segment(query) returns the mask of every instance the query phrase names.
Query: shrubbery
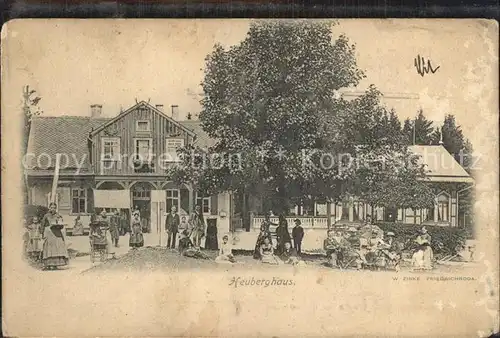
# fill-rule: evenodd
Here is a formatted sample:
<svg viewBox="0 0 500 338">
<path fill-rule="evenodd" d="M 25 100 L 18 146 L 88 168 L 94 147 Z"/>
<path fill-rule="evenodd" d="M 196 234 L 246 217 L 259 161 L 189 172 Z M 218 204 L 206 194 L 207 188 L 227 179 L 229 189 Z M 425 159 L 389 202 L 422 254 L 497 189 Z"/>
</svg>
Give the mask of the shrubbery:
<svg viewBox="0 0 500 338">
<path fill-rule="evenodd" d="M 470 228 L 442 226 L 425 226 L 432 239 L 431 246 L 434 253 L 443 256 L 457 254 L 463 247 L 466 240 L 471 238 L 472 234 Z M 400 242 L 405 244 L 405 250 L 411 250 L 415 249 L 415 244 L 413 240 L 418 236 L 418 232 L 422 227 L 419 225 L 412 225 L 397 223 L 376 223 L 385 232 L 390 231 L 395 234 L 395 239 Z"/>
<path fill-rule="evenodd" d="M 24 211 L 24 216 L 29 224 L 29 221 L 30 223 L 32 219 L 35 215 L 36 216 L 41 220 L 46 213 L 47 213 L 49 209 L 45 206 L 39 205 L 26 205 Z"/>
</svg>

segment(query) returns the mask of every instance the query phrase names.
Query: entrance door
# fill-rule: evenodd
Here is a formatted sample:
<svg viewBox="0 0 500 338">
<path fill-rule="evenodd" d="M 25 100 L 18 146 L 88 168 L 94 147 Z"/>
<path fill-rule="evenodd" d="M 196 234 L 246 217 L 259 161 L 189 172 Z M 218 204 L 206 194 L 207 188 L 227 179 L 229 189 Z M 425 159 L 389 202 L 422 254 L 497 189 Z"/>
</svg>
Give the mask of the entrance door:
<svg viewBox="0 0 500 338">
<path fill-rule="evenodd" d="M 386 208 L 385 213 L 385 219 L 383 219 L 387 222 L 395 222 L 397 219 L 397 209 L 395 208 Z"/>
<path fill-rule="evenodd" d="M 164 231 L 165 216 L 166 212 L 165 206 L 166 202 L 166 195 L 164 190 L 152 190 L 151 193 L 151 232 L 161 235 Z"/>
<path fill-rule="evenodd" d="M 151 230 L 151 190 L 146 189 L 141 186 L 134 187 L 134 191 L 133 189 L 132 196 L 133 207 L 134 211 L 137 208 L 140 212 L 141 221 L 142 225 L 143 232 L 149 233 Z"/>
</svg>

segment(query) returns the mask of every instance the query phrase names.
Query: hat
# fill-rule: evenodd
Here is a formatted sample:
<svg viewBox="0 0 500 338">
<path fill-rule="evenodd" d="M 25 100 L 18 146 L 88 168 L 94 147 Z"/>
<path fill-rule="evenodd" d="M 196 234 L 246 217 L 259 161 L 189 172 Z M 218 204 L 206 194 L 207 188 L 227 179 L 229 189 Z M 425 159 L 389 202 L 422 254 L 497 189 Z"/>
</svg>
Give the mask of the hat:
<svg viewBox="0 0 500 338">
<path fill-rule="evenodd" d="M 387 232 L 387 234 L 385 235 L 390 236 L 394 236 L 396 235 L 392 232 Z"/>
<path fill-rule="evenodd" d="M 426 227 L 424 226 L 423 226 L 420 231 L 422 233 L 426 233 L 427 231 Z"/>
<path fill-rule="evenodd" d="M 357 232 L 357 229 L 355 227 L 351 227 L 347 229 L 349 230 L 347 231 L 352 232 Z"/>
<path fill-rule="evenodd" d="M 297 224 L 300 225 L 301 223 L 301 221 L 297 218 L 293 221 Z"/>
</svg>

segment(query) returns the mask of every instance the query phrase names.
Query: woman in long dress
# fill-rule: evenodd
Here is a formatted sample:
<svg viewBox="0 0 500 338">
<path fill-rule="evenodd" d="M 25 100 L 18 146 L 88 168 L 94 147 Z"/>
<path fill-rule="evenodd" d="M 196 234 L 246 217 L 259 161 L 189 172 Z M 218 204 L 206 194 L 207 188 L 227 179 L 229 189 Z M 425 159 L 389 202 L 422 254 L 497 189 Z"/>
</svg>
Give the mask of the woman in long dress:
<svg viewBox="0 0 500 338">
<path fill-rule="evenodd" d="M 280 255 L 284 252 L 285 248 L 285 243 L 291 242 L 291 238 L 290 234 L 288 230 L 288 224 L 286 220 L 285 216 L 281 215 L 279 217 L 279 223 L 277 229 L 276 227 L 277 247 L 277 254 Z"/>
<path fill-rule="evenodd" d="M 133 248 L 143 247 L 144 243 L 144 238 L 142 232 L 142 227 L 141 222 L 140 215 L 138 211 L 134 211 L 133 216 L 131 227 L 131 231 L 129 241 L 129 246 Z"/>
<path fill-rule="evenodd" d="M 64 227 L 62 223 L 62 217 L 57 213 L 56 209 L 57 207 L 55 203 L 51 203 L 49 207 L 49 212 L 42 218 L 42 224 L 44 227 L 44 234 L 43 236 L 45 240 L 43 246 L 42 260 L 45 268 L 50 269 L 54 269 L 58 267 L 68 265 L 69 258 L 64 237 L 62 231 Z"/>
<path fill-rule="evenodd" d="M 420 231 L 420 233 L 417 237 L 415 241 L 418 245 L 419 249 L 416 254 L 416 255 L 413 259 L 415 267 L 420 269 L 429 270 L 433 268 L 432 264 L 433 260 L 433 252 L 431 246 L 431 241 L 432 239 L 424 225 Z"/>
<path fill-rule="evenodd" d="M 205 249 L 213 250 L 217 250 L 219 249 L 218 242 L 218 233 L 216 224 L 217 223 L 208 221 L 207 224 L 206 238 L 205 245 Z"/>
</svg>

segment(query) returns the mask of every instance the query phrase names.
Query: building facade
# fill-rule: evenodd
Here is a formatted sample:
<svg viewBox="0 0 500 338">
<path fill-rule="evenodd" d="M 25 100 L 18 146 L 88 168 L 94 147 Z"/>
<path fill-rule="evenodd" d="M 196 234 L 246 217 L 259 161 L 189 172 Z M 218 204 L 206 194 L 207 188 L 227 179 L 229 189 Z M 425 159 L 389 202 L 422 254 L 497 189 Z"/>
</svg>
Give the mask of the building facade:
<svg viewBox="0 0 500 338">
<path fill-rule="evenodd" d="M 51 194 L 57 160 L 59 156 L 59 168 L 55 200 L 65 223 L 70 227 L 78 215 L 84 224 L 88 224 L 91 214 L 102 209 L 126 211 L 132 209 L 138 209 L 144 222 L 143 226 L 149 233 L 161 233 L 165 220 L 165 215 L 175 204 L 181 216 L 187 216 L 194 208 L 195 204 L 201 205 L 208 224 L 214 222 L 221 234 L 229 232 L 229 193 L 212 196 L 201 196 L 189 185 L 178 186 L 166 179 L 165 170 L 179 160 L 175 149 L 188 144 L 196 144 L 202 147 L 208 147 L 211 141 L 202 131 L 198 121 L 179 121 L 175 119 L 176 107 L 172 105 L 172 115 L 167 115 L 160 104 L 154 107 L 145 102 L 140 102 L 113 118 L 102 118 L 100 113 L 102 107 L 98 105 L 91 106 L 91 117 L 64 116 L 60 117 L 37 117 L 33 119 L 25 163 L 26 169 L 25 176 L 28 188 L 28 203 L 34 205 L 47 205 L 52 198 Z"/>
<path fill-rule="evenodd" d="M 104 208 L 108 210 L 120 210 L 130 216 L 130 209 L 138 209 L 144 222 L 143 227 L 152 234 L 162 233 L 166 215 L 174 205 L 180 214 L 186 216 L 193 211 L 195 205 L 200 205 L 208 222 L 217 226 L 219 236 L 228 233 L 235 234 L 237 249 L 252 249 L 266 210 L 262 198 L 257 196 L 223 193 L 213 196 L 201 196 L 189 185 L 179 186 L 167 180 L 165 170 L 178 161 L 176 149 L 189 144 L 207 148 L 215 143 L 202 129 L 198 120 L 177 121 L 176 106 L 172 106 L 172 113 L 167 115 L 161 105 L 153 106 L 143 101 L 111 118 L 102 118 L 100 105 L 91 105 L 91 117 L 64 116 L 60 117 L 37 117 L 33 118 L 25 165 L 26 169 L 25 176 L 28 189 L 28 203 L 34 205 L 47 205 L 52 198 L 51 194 L 57 161 L 59 166 L 55 200 L 66 224 L 71 227 L 78 216 L 84 224 L 89 224 L 91 214 Z M 434 207 L 429 209 L 374 208 L 353 197 L 331 207 L 331 224 L 340 225 L 363 223 L 369 214 L 375 221 L 423 225 L 460 226 L 464 222 L 458 205 L 465 191 L 472 188 L 474 181 L 453 157 L 440 145 L 428 146 L 410 146 L 411 150 L 418 155 L 426 166 L 429 184 L 434 185 L 436 193 Z M 320 248 L 327 228 L 327 206 L 323 202 L 293 206 L 287 218 L 291 230 L 294 219 L 299 218 L 305 230 L 304 249 Z M 272 217 L 272 221 L 277 223 L 277 217 Z"/>
</svg>

